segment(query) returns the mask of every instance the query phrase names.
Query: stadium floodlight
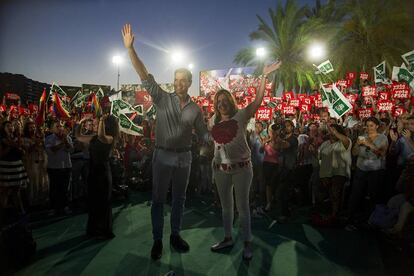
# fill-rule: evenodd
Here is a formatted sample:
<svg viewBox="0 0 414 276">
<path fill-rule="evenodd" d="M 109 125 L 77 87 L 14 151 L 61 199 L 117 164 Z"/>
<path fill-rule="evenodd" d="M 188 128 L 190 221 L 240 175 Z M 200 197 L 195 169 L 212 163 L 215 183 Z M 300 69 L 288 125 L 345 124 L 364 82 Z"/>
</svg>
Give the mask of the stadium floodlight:
<svg viewBox="0 0 414 276">
<path fill-rule="evenodd" d="M 260 58 L 264 57 L 266 55 L 266 51 L 265 48 L 261 47 L 257 48 L 256 49 L 256 56 Z"/>
<path fill-rule="evenodd" d="M 308 56 L 311 61 L 318 61 L 325 57 L 326 53 L 324 45 L 319 43 L 314 43 L 310 45 L 308 49 Z"/>
</svg>

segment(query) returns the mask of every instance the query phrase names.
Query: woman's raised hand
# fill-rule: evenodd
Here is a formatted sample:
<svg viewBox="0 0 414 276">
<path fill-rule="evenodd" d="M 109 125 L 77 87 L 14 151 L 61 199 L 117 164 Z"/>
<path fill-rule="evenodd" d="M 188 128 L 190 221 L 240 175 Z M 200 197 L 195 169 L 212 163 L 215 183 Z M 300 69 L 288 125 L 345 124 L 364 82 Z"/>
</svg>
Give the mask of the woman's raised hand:
<svg viewBox="0 0 414 276">
<path fill-rule="evenodd" d="M 132 33 L 131 26 L 130 24 L 125 24 L 121 32 L 122 32 L 123 40 L 125 48 L 129 49 L 132 48 L 134 40 L 134 34 Z"/>
<path fill-rule="evenodd" d="M 265 75 L 269 74 L 274 71 L 278 69 L 279 69 L 282 64 L 282 61 L 277 61 L 268 65 L 265 65 L 263 69 L 263 74 Z"/>
</svg>

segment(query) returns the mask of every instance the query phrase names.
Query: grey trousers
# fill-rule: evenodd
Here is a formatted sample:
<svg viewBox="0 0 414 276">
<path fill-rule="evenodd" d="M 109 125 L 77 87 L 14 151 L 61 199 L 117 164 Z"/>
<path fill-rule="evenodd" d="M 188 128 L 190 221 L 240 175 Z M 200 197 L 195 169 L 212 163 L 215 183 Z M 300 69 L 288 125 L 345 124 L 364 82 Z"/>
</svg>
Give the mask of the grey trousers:
<svg viewBox="0 0 414 276">
<path fill-rule="evenodd" d="M 253 176 L 253 171 L 251 167 L 245 167 L 247 168 L 236 169 L 230 172 L 224 172 L 214 168 L 214 177 L 221 203 L 222 209 L 222 216 L 225 234 L 225 237 L 231 237 L 233 220 L 234 220 L 234 211 L 233 190 L 234 186 L 236 204 L 240 217 L 240 222 L 242 230 L 242 236 L 245 241 L 252 241 L 251 224 L 249 202 L 249 196 L 250 188 Z"/>
</svg>

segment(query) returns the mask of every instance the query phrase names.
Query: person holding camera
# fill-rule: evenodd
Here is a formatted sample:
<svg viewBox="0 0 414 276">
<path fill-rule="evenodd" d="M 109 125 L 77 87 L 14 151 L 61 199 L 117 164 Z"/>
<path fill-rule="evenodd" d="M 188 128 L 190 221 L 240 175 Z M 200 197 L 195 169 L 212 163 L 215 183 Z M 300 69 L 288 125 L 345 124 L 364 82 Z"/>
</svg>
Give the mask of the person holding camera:
<svg viewBox="0 0 414 276">
<path fill-rule="evenodd" d="M 357 229 L 355 226 L 355 216 L 363 199 L 366 197 L 369 199 L 369 208 L 373 208 L 378 201 L 378 198 L 381 187 L 378 186 L 381 174 L 381 170 L 385 168 L 385 158 L 388 146 L 388 140 L 386 136 L 378 132 L 378 128 L 380 125 L 380 121 L 374 117 L 370 117 L 365 121 L 366 129 L 364 135 L 359 136 L 352 150 L 352 154 L 357 157 L 356 169 L 355 171 L 352 188 L 349 201 L 348 210 L 349 219 L 351 223 L 345 228 L 350 231 Z"/>
</svg>

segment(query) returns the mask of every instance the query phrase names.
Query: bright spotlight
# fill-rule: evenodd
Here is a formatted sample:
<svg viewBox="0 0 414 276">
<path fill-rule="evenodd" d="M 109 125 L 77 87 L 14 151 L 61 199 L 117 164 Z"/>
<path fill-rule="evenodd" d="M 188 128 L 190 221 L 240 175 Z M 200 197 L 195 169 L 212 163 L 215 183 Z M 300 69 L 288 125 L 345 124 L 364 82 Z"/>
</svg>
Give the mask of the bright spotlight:
<svg viewBox="0 0 414 276">
<path fill-rule="evenodd" d="M 323 45 L 318 43 L 316 43 L 311 45 L 310 46 L 308 51 L 308 55 L 311 60 L 318 60 L 322 59 L 325 55 L 325 49 Z"/>
<path fill-rule="evenodd" d="M 265 48 L 261 47 L 259 48 L 257 48 L 256 51 L 256 56 L 259 57 L 264 57 L 266 53 L 266 52 Z"/>
<path fill-rule="evenodd" d="M 188 66 L 188 67 L 190 70 L 194 68 L 194 64 L 190 63 Z"/>
<path fill-rule="evenodd" d="M 183 52 L 179 51 L 176 51 L 171 54 L 171 58 L 174 63 L 179 63 L 183 61 L 184 57 L 184 56 Z"/>
<path fill-rule="evenodd" d="M 121 56 L 117 55 L 116 55 L 112 57 L 112 62 L 117 65 L 121 64 L 123 60 Z"/>
</svg>

